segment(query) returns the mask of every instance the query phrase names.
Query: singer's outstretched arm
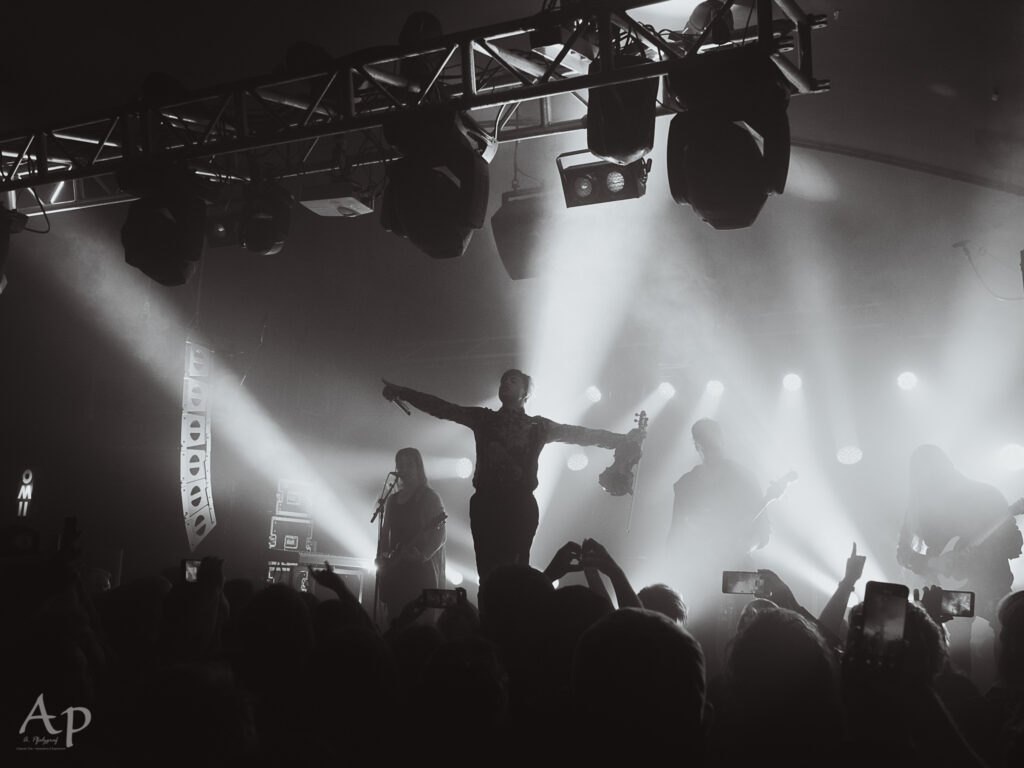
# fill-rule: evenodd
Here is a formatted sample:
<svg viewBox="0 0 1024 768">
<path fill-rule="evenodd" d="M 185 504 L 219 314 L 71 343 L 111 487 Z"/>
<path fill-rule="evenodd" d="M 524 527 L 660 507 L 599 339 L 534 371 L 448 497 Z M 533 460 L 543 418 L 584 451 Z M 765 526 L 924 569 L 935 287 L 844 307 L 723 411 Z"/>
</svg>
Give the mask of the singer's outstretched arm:
<svg viewBox="0 0 1024 768">
<path fill-rule="evenodd" d="M 398 400 L 407 402 L 414 407 L 434 417 L 453 421 L 468 427 L 472 427 L 474 420 L 474 413 L 482 409 L 457 405 L 432 395 L 390 383 L 385 380 L 383 393 L 384 398 L 390 401 Z"/>
</svg>

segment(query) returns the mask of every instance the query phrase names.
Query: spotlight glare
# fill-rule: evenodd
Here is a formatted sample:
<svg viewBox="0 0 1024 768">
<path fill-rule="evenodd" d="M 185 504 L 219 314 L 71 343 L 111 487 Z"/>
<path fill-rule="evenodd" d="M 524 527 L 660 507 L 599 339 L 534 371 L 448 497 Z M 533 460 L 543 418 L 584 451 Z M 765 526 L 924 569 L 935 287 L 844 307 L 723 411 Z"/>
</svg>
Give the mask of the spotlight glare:
<svg viewBox="0 0 1024 768">
<path fill-rule="evenodd" d="M 580 452 L 570 455 L 567 461 L 568 469 L 572 471 L 580 471 L 587 467 L 589 462 L 587 455 L 584 453 Z"/>
<path fill-rule="evenodd" d="M 596 385 L 590 385 L 585 391 L 586 398 L 594 403 L 600 402 L 603 396 L 601 391 Z"/>
<path fill-rule="evenodd" d="M 1024 446 L 1014 443 L 1004 445 L 1000 453 L 1000 462 L 1006 470 L 1014 472 L 1024 470 Z"/>
<path fill-rule="evenodd" d="M 577 177 L 574 181 L 574 190 L 577 196 L 583 198 L 589 197 L 593 191 L 593 184 L 592 179 L 587 175 Z"/>
<path fill-rule="evenodd" d="M 794 373 L 791 373 L 784 376 L 783 383 L 784 388 L 789 391 L 799 391 L 802 387 L 802 380 L 800 376 Z"/>
<path fill-rule="evenodd" d="M 914 373 L 907 371 L 900 373 L 897 379 L 897 383 L 900 388 L 905 391 L 910 391 L 916 388 L 918 382 L 918 378 Z"/>
<path fill-rule="evenodd" d="M 862 459 L 863 455 L 862 451 L 858 446 L 848 445 L 839 449 L 836 454 L 836 458 L 839 463 L 845 465 L 851 465 L 859 463 Z"/>
<path fill-rule="evenodd" d="M 677 393 L 675 388 L 670 382 L 661 382 L 658 387 L 658 393 L 667 400 L 671 398 Z"/>
<path fill-rule="evenodd" d="M 445 573 L 447 581 L 456 586 L 462 584 L 464 578 L 461 572 L 451 567 L 446 567 Z"/>
<path fill-rule="evenodd" d="M 721 396 L 724 392 L 724 384 L 718 380 L 711 380 L 707 382 L 706 388 L 706 392 L 713 396 Z"/>
<path fill-rule="evenodd" d="M 469 478 L 473 472 L 473 464 L 471 460 L 467 458 L 460 458 L 456 464 L 456 473 L 459 478 Z"/>
</svg>

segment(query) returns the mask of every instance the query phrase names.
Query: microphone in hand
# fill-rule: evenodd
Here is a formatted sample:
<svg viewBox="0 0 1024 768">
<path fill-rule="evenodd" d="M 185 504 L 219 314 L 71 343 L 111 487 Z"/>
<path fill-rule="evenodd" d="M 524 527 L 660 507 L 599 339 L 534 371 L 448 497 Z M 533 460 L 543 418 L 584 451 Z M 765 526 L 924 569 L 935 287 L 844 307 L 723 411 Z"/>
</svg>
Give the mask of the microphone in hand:
<svg viewBox="0 0 1024 768">
<path fill-rule="evenodd" d="M 395 404 L 404 411 L 407 415 L 411 415 L 411 411 L 405 403 L 400 398 L 400 388 L 386 380 L 383 380 L 385 385 L 382 393 L 384 398 Z"/>
</svg>

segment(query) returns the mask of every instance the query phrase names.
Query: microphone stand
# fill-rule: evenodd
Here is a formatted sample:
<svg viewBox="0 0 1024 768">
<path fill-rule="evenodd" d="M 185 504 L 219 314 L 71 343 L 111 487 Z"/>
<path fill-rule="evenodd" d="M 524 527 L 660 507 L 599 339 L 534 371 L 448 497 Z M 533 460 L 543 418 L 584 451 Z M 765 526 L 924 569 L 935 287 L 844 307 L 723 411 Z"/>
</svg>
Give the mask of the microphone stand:
<svg viewBox="0 0 1024 768">
<path fill-rule="evenodd" d="M 396 472 L 390 472 L 385 479 L 381 492 L 376 503 L 375 511 L 370 520 L 371 524 L 376 521 L 378 525 L 378 533 L 375 560 L 375 571 L 373 617 L 373 621 L 376 626 L 379 602 L 379 592 L 380 570 L 384 554 L 383 527 L 387 499 L 395 491 L 399 478 Z"/>
</svg>

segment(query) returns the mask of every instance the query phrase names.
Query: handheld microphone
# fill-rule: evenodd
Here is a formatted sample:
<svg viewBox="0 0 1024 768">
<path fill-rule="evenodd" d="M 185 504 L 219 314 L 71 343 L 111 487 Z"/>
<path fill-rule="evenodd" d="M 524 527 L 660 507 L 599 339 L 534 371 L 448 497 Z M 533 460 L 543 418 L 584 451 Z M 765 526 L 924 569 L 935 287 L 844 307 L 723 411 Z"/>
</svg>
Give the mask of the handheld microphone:
<svg viewBox="0 0 1024 768">
<path fill-rule="evenodd" d="M 398 399 L 396 398 L 391 401 L 404 411 L 407 415 L 411 415 L 411 411 L 406 404 Z"/>
</svg>

